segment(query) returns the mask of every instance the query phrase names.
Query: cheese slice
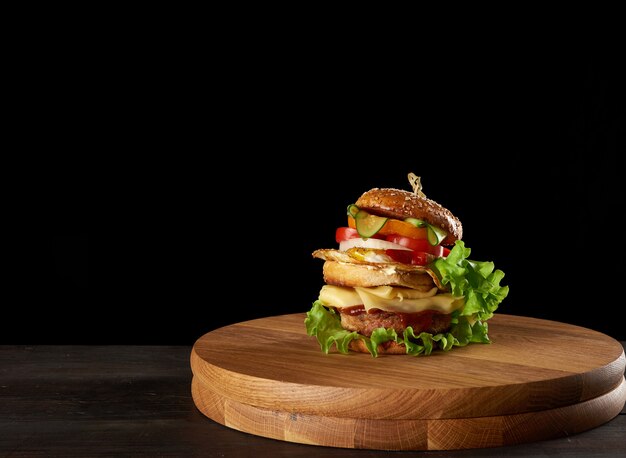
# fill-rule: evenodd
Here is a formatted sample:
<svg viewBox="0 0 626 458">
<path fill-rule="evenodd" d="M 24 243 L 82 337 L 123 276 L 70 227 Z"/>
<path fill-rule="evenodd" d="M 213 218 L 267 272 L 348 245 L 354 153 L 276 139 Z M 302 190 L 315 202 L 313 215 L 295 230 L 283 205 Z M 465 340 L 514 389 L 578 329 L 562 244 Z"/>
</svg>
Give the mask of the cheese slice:
<svg viewBox="0 0 626 458">
<path fill-rule="evenodd" d="M 438 288 L 434 286 L 426 291 L 421 291 L 416 289 L 387 286 L 379 286 L 377 287 L 358 287 L 354 288 L 359 294 L 359 291 L 376 296 L 382 299 L 392 299 L 396 298 L 401 301 L 405 299 L 420 299 L 436 295 Z"/>
<path fill-rule="evenodd" d="M 353 287 L 344 287 L 329 285 L 324 285 L 320 291 L 319 298 L 325 305 L 339 308 L 343 308 L 360 305 L 363 305 L 363 301 Z"/>
<path fill-rule="evenodd" d="M 429 291 L 423 292 L 407 288 L 400 288 L 388 286 L 383 286 L 366 288 L 360 287 L 353 288 L 330 285 L 324 285 L 320 292 L 319 298 L 325 305 L 335 307 L 339 309 L 352 306 L 363 305 L 366 310 L 375 309 L 398 313 L 415 313 L 427 310 L 435 310 L 444 314 L 448 314 L 464 306 L 464 298 L 454 296 L 448 293 L 437 294 L 438 290 L 435 286 Z"/>
</svg>

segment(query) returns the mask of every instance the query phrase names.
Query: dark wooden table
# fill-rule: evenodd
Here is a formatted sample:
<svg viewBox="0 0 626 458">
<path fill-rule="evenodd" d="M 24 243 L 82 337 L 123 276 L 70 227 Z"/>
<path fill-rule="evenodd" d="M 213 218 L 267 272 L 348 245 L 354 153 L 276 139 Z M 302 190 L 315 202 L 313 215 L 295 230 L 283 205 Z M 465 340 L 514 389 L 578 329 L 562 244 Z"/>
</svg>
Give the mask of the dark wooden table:
<svg viewBox="0 0 626 458">
<path fill-rule="evenodd" d="M 290 443 L 255 436 L 229 429 L 206 418 L 195 408 L 190 393 L 191 372 L 189 363 L 190 347 L 163 346 L 0 346 L 0 456 L 20 457 L 57 456 L 136 456 L 217 457 L 268 456 L 276 457 L 327 456 L 345 457 L 414 456 L 419 452 L 390 452 L 329 448 Z M 442 452 L 420 452 L 429 456 L 523 456 L 528 457 L 563 456 L 575 457 L 626 456 L 626 408 L 615 419 L 595 429 L 565 438 L 500 448 Z"/>
</svg>

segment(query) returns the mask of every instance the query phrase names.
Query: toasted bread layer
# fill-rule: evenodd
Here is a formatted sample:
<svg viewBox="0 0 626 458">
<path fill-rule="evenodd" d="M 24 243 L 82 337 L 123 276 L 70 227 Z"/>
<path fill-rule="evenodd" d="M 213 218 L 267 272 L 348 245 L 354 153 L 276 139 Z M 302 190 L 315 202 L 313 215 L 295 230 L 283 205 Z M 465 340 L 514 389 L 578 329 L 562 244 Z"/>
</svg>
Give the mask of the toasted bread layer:
<svg viewBox="0 0 626 458">
<path fill-rule="evenodd" d="M 333 261 L 325 261 L 323 268 L 324 281 L 328 284 L 340 286 L 359 287 L 367 287 L 382 286 L 386 285 L 407 287 L 423 291 L 427 291 L 432 288 L 434 284 L 433 279 L 428 272 L 416 270 L 411 271 L 401 270 L 392 265 L 351 264 Z"/>
</svg>

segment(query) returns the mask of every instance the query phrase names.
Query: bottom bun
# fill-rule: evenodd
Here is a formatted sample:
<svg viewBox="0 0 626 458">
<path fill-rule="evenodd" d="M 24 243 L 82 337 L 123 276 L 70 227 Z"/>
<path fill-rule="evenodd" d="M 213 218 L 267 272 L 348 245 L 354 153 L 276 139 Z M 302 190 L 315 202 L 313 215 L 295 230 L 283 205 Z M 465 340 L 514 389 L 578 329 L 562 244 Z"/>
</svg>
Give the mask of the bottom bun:
<svg viewBox="0 0 626 458">
<path fill-rule="evenodd" d="M 404 344 L 400 344 L 393 341 L 388 341 L 378 345 L 378 354 L 406 354 L 406 348 Z M 349 349 L 357 352 L 366 353 L 370 353 L 365 344 L 363 340 L 359 339 L 353 339 L 349 344 Z"/>
</svg>

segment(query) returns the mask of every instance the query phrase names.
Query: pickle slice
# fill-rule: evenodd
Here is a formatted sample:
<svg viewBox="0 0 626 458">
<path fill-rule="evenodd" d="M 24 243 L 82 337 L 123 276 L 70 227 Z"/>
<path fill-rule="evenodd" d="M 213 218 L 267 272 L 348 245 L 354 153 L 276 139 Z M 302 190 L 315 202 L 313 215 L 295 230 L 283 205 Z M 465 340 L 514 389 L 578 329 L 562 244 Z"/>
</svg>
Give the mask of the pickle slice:
<svg viewBox="0 0 626 458">
<path fill-rule="evenodd" d="M 436 226 L 428 224 L 428 228 L 427 233 L 429 243 L 433 246 L 439 245 L 446 237 L 448 233 Z"/>
<path fill-rule="evenodd" d="M 374 235 L 379 232 L 386 223 L 388 218 L 369 214 L 361 209 L 356 216 L 355 221 L 356 229 L 358 233 L 362 238 L 366 239 Z"/>
<path fill-rule="evenodd" d="M 429 242 L 433 247 L 439 244 L 447 237 L 447 232 L 446 232 L 438 227 L 430 224 L 422 220 L 415 218 L 408 217 L 404 221 L 409 223 L 417 227 L 427 227 L 427 237 Z"/>
<path fill-rule="evenodd" d="M 409 217 L 409 218 L 404 219 L 404 221 L 411 224 L 415 226 L 415 227 L 422 228 L 428 225 L 429 224 L 424 221 L 416 218 Z"/>
<path fill-rule="evenodd" d="M 347 214 L 352 217 L 356 219 L 356 215 L 358 214 L 360 210 L 359 209 L 356 205 L 352 204 L 350 204 L 347 208 Z"/>
</svg>

